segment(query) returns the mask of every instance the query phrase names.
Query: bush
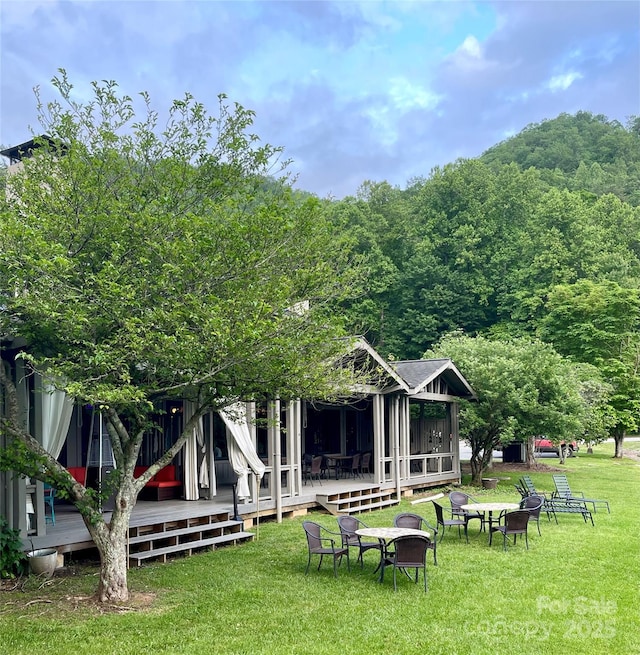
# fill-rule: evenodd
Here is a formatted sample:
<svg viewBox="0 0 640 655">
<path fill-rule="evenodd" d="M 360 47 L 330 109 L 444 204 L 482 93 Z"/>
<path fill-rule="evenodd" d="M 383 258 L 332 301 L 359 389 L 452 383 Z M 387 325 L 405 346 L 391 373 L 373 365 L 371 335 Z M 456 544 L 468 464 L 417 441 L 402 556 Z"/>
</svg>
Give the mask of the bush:
<svg viewBox="0 0 640 655">
<path fill-rule="evenodd" d="M 20 534 L 18 530 L 10 528 L 8 523 L 4 517 L 0 515 L 0 579 L 11 578 L 23 575 L 27 572 L 28 566 L 27 558 L 24 552 Z"/>
</svg>

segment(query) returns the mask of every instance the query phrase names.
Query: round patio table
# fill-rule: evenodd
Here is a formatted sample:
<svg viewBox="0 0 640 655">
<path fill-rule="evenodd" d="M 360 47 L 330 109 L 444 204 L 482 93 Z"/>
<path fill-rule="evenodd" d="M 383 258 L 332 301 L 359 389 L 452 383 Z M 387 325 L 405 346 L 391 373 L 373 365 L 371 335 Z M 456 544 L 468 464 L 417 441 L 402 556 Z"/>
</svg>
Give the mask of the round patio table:
<svg viewBox="0 0 640 655">
<path fill-rule="evenodd" d="M 487 503 L 473 503 L 461 505 L 460 508 L 465 511 L 475 512 L 488 513 L 489 529 L 489 534 L 494 521 L 493 516 L 493 512 L 495 511 L 499 512 L 519 509 L 519 503 L 501 502 L 489 502 Z M 495 522 L 499 522 L 499 518 Z"/>
<path fill-rule="evenodd" d="M 411 528 L 393 527 L 370 527 L 368 528 L 362 528 L 355 531 L 356 534 L 363 537 L 377 538 L 383 545 L 380 552 L 380 562 L 376 570 L 380 570 L 380 582 L 383 582 L 384 570 L 384 562 L 387 543 L 399 537 L 406 536 L 420 536 L 432 539 L 429 532 Z"/>
</svg>

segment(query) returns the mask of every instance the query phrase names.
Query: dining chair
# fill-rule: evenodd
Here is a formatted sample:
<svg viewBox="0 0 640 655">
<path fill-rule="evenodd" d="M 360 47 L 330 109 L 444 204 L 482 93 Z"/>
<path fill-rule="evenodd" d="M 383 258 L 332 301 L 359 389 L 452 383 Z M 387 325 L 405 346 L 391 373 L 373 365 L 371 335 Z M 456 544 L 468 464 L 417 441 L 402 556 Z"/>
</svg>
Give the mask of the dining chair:
<svg viewBox="0 0 640 655">
<path fill-rule="evenodd" d="M 55 500 L 55 494 L 56 490 L 50 485 L 44 482 L 44 492 L 45 514 L 45 523 L 49 522 L 53 525 L 55 525 L 55 510 L 54 506 Z M 51 516 L 48 516 L 46 511 L 48 506 L 50 511 Z"/>
<path fill-rule="evenodd" d="M 529 521 L 536 521 L 539 535 L 541 535 L 540 528 L 540 513 L 545 499 L 541 496 L 532 495 L 522 499 L 520 505 L 520 509 L 525 509 L 529 511 Z"/>
<path fill-rule="evenodd" d="M 425 518 L 418 514 L 405 512 L 398 514 L 394 517 L 394 526 L 422 530 L 432 533 L 433 537 L 430 541 L 429 548 L 433 551 L 434 561 L 434 565 L 437 566 L 437 527 L 432 526 Z"/>
<path fill-rule="evenodd" d="M 464 519 L 452 517 L 451 510 L 447 510 L 443 506 L 432 500 L 435 509 L 437 521 L 437 527 L 442 526 L 442 531 L 440 541 L 442 541 L 446 527 L 457 526 L 458 528 L 459 538 L 461 538 L 460 528 L 464 526 L 465 537 L 468 544 L 468 538 L 467 521 Z M 444 512 L 447 511 L 451 514 L 452 518 L 448 519 L 444 519 Z"/>
<path fill-rule="evenodd" d="M 394 591 L 397 591 L 397 570 L 399 569 L 408 574 L 406 569 L 415 569 L 415 583 L 418 583 L 420 569 L 422 569 L 424 580 L 424 589 L 427 593 L 428 586 L 427 579 L 426 558 L 426 554 L 429 547 L 430 540 L 422 536 L 416 535 L 414 536 L 401 536 L 389 542 L 383 564 L 383 568 L 381 576 L 381 582 L 384 576 L 384 567 L 389 565 L 393 567 L 393 571 Z M 392 547 L 394 552 L 389 552 Z"/>
<path fill-rule="evenodd" d="M 343 555 L 346 556 L 348 569 L 350 572 L 349 552 L 349 548 L 341 545 L 336 547 L 336 542 L 342 541 L 341 535 L 329 530 L 323 526 L 315 522 L 309 521 L 305 521 L 302 525 L 306 535 L 308 548 L 308 560 L 305 575 L 308 574 L 312 556 L 317 554 L 320 558 L 318 568 L 319 571 L 325 556 L 330 556 L 333 560 L 334 577 L 337 577 L 337 571 L 338 561 L 341 565 Z"/>
<path fill-rule="evenodd" d="M 371 454 L 372 453 L 368 452 L 363 454 L 361 459 L 360 466 L 360 473 L 363 477 L 364 474 L 370 475 L 370 466 Z"/>
<path fill-rule="evenodd" d="M 485 517 L 483 512 L 476 512 L 468 510 L 463 510 L 461 506 L 476 503 L 477 500 L 465 493 L 458 491 L 453 491 L 449 493 L 449 499 L 451 506 L 451 511 L 453 516 L 458 516 L 464 518 L 468 522 L 473 519 L 480 519 L 480 531 L 485 530 Z"/>
<path fill-rule="evenodd" d="M 305 474 L 305 482 L 308 477 L 313 487 L 313 481 L 314 477 L 319 483 L 322 487 L 321 480 L 321 470 L 322 456 L 312 457 L 310 467 Z"/>
<path fill-rule="evenodd" d="M 375 550 L 379 553 L 383 552 L 384 546 L 378 539 L 374 542 L 368 541 L 363 541 L 360 535 L 356 534 L 356 530 L 368 527 L 364 522 L 357 518 L 349 515 L 342 515 L 337 518 L 337 522 L 342 536 L 342 545 L 348 547 L 354 547 L 358 548 L 358 560 L 361 564 L 361 568 L 363 568 L 363 554 L 370 550 Z"/>
<path fill-rule="evenodd" d="M 500 524 L 490 527 L 490 532 L 489 547 L 492 543 L 492 536 L 494 532 L 500 532 L 503 536 L 503 548 L 506 552 L 508 535 L 513 535 L 514 546 L 518 535 L 524 535 L 527 549 L 528 551 L 528 536 L 527 531 L 529 520 L 529 511 L 525 509 L 521 509 L 508 512 L 503 512 L 500 517 Z"/>
<path fill-rule="evenodd" d="M 360 466 L 361 454 L 357 453 L 353 455 L 350 464 L 347 459 L 347 464 L 346 473 L 351 475 L 353 478 L 360 477 Z"/>
</svg>

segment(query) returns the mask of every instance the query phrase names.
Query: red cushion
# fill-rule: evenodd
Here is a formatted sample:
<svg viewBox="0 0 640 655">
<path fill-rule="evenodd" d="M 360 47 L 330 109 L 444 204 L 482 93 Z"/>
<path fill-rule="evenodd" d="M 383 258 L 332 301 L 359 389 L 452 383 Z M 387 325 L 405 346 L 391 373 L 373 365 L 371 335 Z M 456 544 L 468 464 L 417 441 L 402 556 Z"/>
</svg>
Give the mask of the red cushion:
<svg viewBox="0 0 640 655">
<path fill-rule="evenodd" d="M 168 465 L 162 469 L 155 474 L 153 478 L 153 482 L 175 482 L 176 478 L 175 465 Z"/>
<path fill-rule="evenodd" d="M 141 476 L 144 471 L 146 471 L 148 467 L 146 466 L 135 466 L 134 471 L 134 477 L 137 478 Z"/>
<path fill-rule="evenodd" d="M 69 472 L 76 481 L 83 485 L 85 484 L 86 474 L 86 467 L 67 467 Z"/>
</svg>

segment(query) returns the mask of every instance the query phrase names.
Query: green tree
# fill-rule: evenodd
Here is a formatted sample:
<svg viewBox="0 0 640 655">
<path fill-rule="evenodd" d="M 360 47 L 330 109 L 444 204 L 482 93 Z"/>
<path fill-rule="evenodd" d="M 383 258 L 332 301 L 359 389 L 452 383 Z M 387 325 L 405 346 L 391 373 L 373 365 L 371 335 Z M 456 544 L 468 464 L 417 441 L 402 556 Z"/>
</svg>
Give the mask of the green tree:
<svg viewBox="0 0 640 655">
<path fill-rule="evenodd" d="M 587 280 L 582 280 L 572 285 L 559 285 L 552 290 L 546 302 L 547 313 L 540 322 L 539 332 L 542 338 L 554 344 L 557 350 L 577 361 L 590 363 L 599 369 L 604 379 L 608 380 L 613 388 L 609 404 L 614 420 L 611 433 L 615 441 L 615 457 L 622 457 L 622 447 L 625 434 L 637 431 L 640 427 L 640 291 L 636 288 L 626 288 L 610 281 L 598 283 Z"/>
<path fill-rule="evenodd" d="M 100 553 L 101 569 L 98 593 L 102 602 L 128 599 L 126 549 L 129 519 L 140 490 L 155 472 L 168 463 L 192 436 L 199 415 L 238 399 L 336 397 L 355 379 L 355 372 L 331 367 L 342 348 L 343 325 L 332 308 L 351 293 L 356 283 L 347 248 L 315 197 L 293 194 L 284 171 L 271 178 L 281 149 L 261 144 L 250 131 L 254 114 L 236 104 L 231 109 L 222 95 L 218 115 L 214 117 L 189 95 L 174 102 L 162 120 L 145 93 L 138 111 L 131 97 L 121 94 L 115 82 L 93 83 L 91 100 L 79 103 L 63 70 L 53 82 L 61 97 L 45 104 L 38 97 L 42 126 L 49 137 L 24 162 L 23 170 L 9 176 L 7 194 L 0 199 L 0 329 L 5 339 L 22 339 L 26 345 L 21 355 L 30 367 L 78 401 L 103 408 L 116 460 L 115 507 L 110 522 L 105 522 L 95 493 L 82 487 L 22 426 L 16 391 L 5 359 L 0 367 L 0 382 L 5 390 L 6 410 L 0 426 L 11 445 L 1 453 L 2 465 L 55 485 L 77 506 Z M 137 480 L 133 473 L 145 430 L 163 401 L 178 398 L 190 398 L 197 408 L 176 442 Z"/>
<path fill-rule="evenodd" d="M 477 401 L 465 401 L 461 404 L 460 433 L 471 445 L 470 463 L 473 483 L 480 484 L 482 476 L 490 464 L 492 451 L 498 446 L 517 440 L 528 444 L 528 452 L 532 453 L 531 442 L 536 435 L 547 435 L 555 441 L 568 440 L 581 436 L 585 428 L 585 406 L 581 393 L 581 377 L 575 366 L 561 356 L 548 344 L 523 338 L 493 341 L 481 336 L 473 338 L 459 333 L 444 336 L 434 349 L 427 352 L 425 356 L 451 358 L 477 394 Z"/>
</svg>

